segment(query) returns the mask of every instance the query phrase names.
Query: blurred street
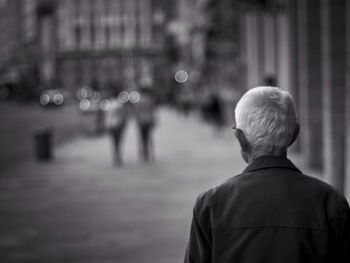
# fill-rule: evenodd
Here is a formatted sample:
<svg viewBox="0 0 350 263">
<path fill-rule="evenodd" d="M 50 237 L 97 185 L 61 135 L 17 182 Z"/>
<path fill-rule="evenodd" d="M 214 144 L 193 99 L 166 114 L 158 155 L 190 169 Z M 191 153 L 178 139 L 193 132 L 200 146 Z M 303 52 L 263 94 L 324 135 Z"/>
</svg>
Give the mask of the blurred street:
<svg viewBox="0 0 350 263">
<path fill-rule="evenodd" d="M 6 172 L 10 167 L 15 166 L 24 161 L 33 159 L 34 153 L 34 136 L 37 131 L 47 128 L 52 128 L 54 133 L 54 141 L 57 145 L 69 140 L 76 135 L 77 135 L 80 129 L 79 116 L 77 109 L 72 105 L 58 109 L 43 109 L 40 105 L 30 104 L 20 104 L 12 102 L 0 103 L 1 120 L 0 131 L 0 172 Z"/>
<path fill-rule="evenodd" d="M 10 169 L 0 179 L 0 248 L 1 262 L 85 262 L 122 262 L 169 263 L 182 261 L 188 236 L 188 230 L 192 214 L 192 207 L 198 194 L 223 180 L 240 172 L 245 166 L 240 156 L 237 142 L 233 137 L 232 130 L 228 128 L 217 134 L 196 116 L 184 117 L 164 108 L 160 113 L 160 126 L 155 135 L 157 162 L 149 164 L 139 163 L 137 155 L 137 135 L 134 122 L 129 123 L 124 145 L 125 165 L 121 168 L 115 168 L 112 164 L 110 139 L 106 136 L 92 138 L 81 136 L 70 142 L 65 143 L 55 151 L 55 160 L 51 163 L 41 164 L 29 159 Z"/>
<path fill-rule="evenodd" d="M 230 129 L 217 137 L 213 137 L 213 129 L 200 122 L 196 116 L 186 118 L 164 109 L 160 114 L 160 126 L 156 133 L 156 162 L 152 164 L 140 164 L 137 157 L 137 141 L 134 123 L 129 124 L 124 147 L 125 153 L 125 165 L 121 168 L 115 168 L 112 164 L 110 140 L 105 136 L 96 138 L 80 137 L 72 142 L 67 142 L 56 150 L 56 158 L 52 163 L 40 164 L 29 159 L 24 163 L 10 169 L 0 180 L 0 253 L 2 262 L 149 262 L 169 263 L 182 261 L 191 217 L 191 210 L 197 195 L 202 191 L 241 170 L 244 166 Z"/>
</svg>

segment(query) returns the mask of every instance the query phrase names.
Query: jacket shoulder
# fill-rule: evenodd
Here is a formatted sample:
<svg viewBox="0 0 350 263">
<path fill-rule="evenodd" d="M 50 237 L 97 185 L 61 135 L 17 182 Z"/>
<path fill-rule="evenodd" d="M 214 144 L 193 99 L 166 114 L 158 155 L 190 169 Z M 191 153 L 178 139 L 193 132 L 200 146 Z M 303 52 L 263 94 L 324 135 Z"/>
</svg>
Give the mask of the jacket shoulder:
<svg viewBox="0 0 350 263">
<path fill-rule="evenodd" d="M 338 191 L 331 185 L 317 178 L 309 176 L 304 174 L 299 173 L 295 175 L 302 184 L 307 187 L 303 189 L 308 189 L 308 194 L 312 194 L 318 201 L 322 203 L 328 214 L 330 218 L 335 217 L 336 215 L 349 208 L 348 202 L 347 201 L 343 194 Z M 234 176 L 226 180 L 222 183 L 207 190 L 201 193 L 197 198 L 195 207 L 198 212 L 203 211 L 208 208 L 215 205 L 218 202 L 223 201 L 227 196 L 234 195 L 236 187 L 239 187 L 239 184 L 246 174 L 242 173 Z"/>
<path fill-rule="evenodd" d="M 235 187 L 235 185 L 239 183 L 239 180 L 242 175 L 243 174 L 239 174 L 227 179 L 220 184 L 210 188 L 207 190 L 198 195 L 197 199 L 196 200 L 195 209 L 199 212 L 203 211 L 211 206 L 213 206 L 222 195 L 228 192 L 232 192 L 232 191 Z"/>
<path fill-rule="evenodd" d="M 341 192 L 337 190 L 331 185 L 317 178 L 306 175 L 303 175 L 306 182 L 314 191 L 316 193 L 320 196 L 325 203 L 325 204 L 329 203 L 336 204 L 341 207 L 343 208 L 347 208 L 349 206 L 345 197 Z"/>
</svg>

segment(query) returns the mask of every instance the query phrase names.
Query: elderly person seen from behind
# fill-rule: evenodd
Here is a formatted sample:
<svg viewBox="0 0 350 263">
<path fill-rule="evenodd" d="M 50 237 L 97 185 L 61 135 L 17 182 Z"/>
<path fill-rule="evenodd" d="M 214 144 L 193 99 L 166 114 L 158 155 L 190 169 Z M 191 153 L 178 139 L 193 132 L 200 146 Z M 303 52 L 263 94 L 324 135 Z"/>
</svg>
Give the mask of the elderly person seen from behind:
<svg viewBox="0 0 350 263">
<path fill-rule="evenodd" d="M 292 96 L 287 92 L 275 87 L 257 87 L 246 92 L 237 104 L 235 112 L 235 135 L 240 145 L 243 159 L 248 163 L 247 168 L 241 173 L 229 179 L 221 185 L 211 188 L 199 196 L 194 207 L 189 241 L 185 258 L 185 263 L 228 262 L 250 263 L 267 262 L 271 263 L 329 262 L 349 262 L 350 216 L 349 206 L 344 196 L 336 191 L 329 185 L 317 179 L 304 175 L 287 157 L 287 148 L 296 140 L 299 130 Z"/>
<path fill-rule="evenodd" d="M 281 156 L 286 156 L 287 148 L 293 143 L 297 136 L 299 131 L 299 126 L 296 121 L 296 114 L 291 96 L 285 91 L 272 87 L 258 87 L 247 92 L 237 104 L 235 112 L 236 126 L 236 136 L 242 148 L 243 159 L 248 163 L 260 156 L 268 155 Z"/>
</svg>

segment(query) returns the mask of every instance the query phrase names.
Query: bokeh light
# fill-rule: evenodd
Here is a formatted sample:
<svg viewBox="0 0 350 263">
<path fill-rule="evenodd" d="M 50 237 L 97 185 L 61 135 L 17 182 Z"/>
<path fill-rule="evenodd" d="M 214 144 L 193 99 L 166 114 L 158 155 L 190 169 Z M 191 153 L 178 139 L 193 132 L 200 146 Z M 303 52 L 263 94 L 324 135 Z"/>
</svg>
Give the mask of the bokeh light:
<svg viewBox="0 0 350 263">
<path fill-rule="evenodd" d="M 129 96 L 128 92 L 124 91 L 122 91 L 118 96 L 118 101 L 121 103 L 125 103 L 129 101 Z"/>
<path fill-rule="evenodd" d="M 86 111 L 90 108 L 91 104 L 89 100 L 85 99 L 83 99 L 79 104 L 79 106 L 82 111 Z"/>
<path fill-rule="evenodd" d="M 132 103 L 138 103 L 140 101 L 141 97 L 140 93 L 137 91 L 132 91 L 131 93 L 130 91 L 129 97 L 129 101 Z"/>
<path fill-rule="evenodd" d="M 111 105 L 110 106 L 110 101 L 106 99 L 104 99 L 100 101 L 100 109 L 103 111 L 107 111 L 109 110 Z"/>
<path fill-rule="evenodd" d="M 91 90 L 89 87 L 86 87 L 82 88 L 78 90 L 76 95 L 77 95 L 78 100 L 82 100 L 88 98 L 91 94 L 92 91 Z"/>
<path fill-rule="evenodd" d="M 40 104 L 43 105 L 47 105 L 49 103 L 50 99 L 49 95 L 45 93 L 46 94 L 42 94 L 40 97 Z"/>
<path fill-rule="evenodd" d="M 185 83 L 188 79 L 188 73 L 184 70 L 178 70 L 175 74 L 175 80 L 179 83 Z"/>
<path fill-rule="evenodd" d="M 55 94 L 53 98 L 53 100 L 56 105 L 60 105 L 63 104 L 64 100 L 64 98 L 62 94 Z"/>
</svg>

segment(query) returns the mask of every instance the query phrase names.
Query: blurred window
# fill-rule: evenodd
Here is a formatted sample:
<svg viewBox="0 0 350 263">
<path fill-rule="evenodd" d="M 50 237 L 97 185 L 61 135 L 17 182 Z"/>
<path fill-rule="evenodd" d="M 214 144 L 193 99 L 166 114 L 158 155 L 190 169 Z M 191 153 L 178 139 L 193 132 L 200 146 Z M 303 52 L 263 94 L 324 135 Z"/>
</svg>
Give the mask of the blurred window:
<svg viewBox="0 0 350 263">
<path fill-rule="evenodd" d="M 152 36 L 152 17 L 151 4 L 149 0 L 142 0 L 144 1 L 139 1 L 139 16 L 138 14 L 139 20 L 139 24 L 140 32 L 139 41 L 140 41 L 139 45 L 144 48 L 146 48 L 151 46 Z"/>
<path fill-rule="evenodd" d="M 23 6 L 22 13 L 23 11 L 22 17 L 24 18 L 23 21 L 23 33 L 24 41 L 29 42 L 34 40 L 36 36 L 37 32 L 37 26 L 36 13 L 37 1 L 35 0 L 25 0 L 27 1 L 23 1 Z"/>
<path fill-rule="evenodd" d="M 122 20 L 121 7 L 121 1 L 119 0 L 113 0 L 115 1 L 111 1 L 110 10 L 110 31 L 109 46 L 112 48 L 117 48 L 121 46 L 121 24 Z"/>
<path fill-rule="evenodd" d="M 137 29 L 136 26 L 136 17 L 137 19 L 136 8 L 137 6 L 135 0 L 127 0 L 129 1 L 125 1 L 124 16 L 123 22 L 124 24 L 124 47 L 127 48 L 131 48 L 135 46 L 136 42 Z"/>
</svg>

